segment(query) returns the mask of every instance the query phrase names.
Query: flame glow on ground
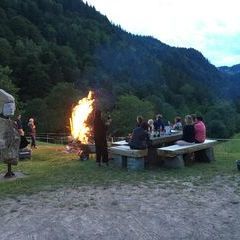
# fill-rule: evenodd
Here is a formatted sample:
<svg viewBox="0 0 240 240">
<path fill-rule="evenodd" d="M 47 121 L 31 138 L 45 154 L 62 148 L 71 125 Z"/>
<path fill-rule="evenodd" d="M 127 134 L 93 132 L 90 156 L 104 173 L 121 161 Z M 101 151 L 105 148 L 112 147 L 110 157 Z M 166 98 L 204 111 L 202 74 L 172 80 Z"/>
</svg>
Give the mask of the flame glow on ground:
<svg viewBox="0 0 240 240">
<path fill-rule="evenodd" d="M 73 138 L 80 141 L 85 144 L 88 143 L 88 137 L 90 134 L 90 128 L 87 124 L 86 122 L 89 116 L 92 112 L 94 107 L 93 108 L 94 103 L 93 92 L 89 90 L 88 96 L 80 100 L 79 99 L 78 105 L 77 105 L 73 108 L 72 115 L 70 119 L 71 135 L 72 133 Z"/>
</svg>

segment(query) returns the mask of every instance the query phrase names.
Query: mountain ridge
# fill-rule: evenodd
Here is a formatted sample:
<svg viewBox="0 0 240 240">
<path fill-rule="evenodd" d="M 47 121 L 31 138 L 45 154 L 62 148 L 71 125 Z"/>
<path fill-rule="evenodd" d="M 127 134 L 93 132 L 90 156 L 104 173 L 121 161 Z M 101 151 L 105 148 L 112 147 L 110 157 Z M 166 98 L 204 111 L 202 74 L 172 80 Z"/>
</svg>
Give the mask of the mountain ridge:
<svg viewBox="0 0 240 240">
<path fill-rule="evenodd" d="M 219 70 L 226 73 L 231 74 L 235 74 L 240 73 L 240 64 L 235 64 L 237 65 L 229 66 L 231 67 L 225 66 L 218 67 Z"/>
</svg>

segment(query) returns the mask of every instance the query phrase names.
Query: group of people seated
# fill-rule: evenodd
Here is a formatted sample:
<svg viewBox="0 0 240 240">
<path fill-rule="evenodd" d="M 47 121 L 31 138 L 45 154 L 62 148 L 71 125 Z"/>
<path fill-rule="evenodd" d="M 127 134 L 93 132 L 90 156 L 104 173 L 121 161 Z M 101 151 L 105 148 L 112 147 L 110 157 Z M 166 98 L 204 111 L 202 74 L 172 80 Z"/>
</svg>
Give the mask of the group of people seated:
<svg viewBox="0 0 240 240">
<path fill-rule="evenodd" d="M 149 119 L 148 122 L 144 121 L 143 117 L 142 116 L 138 116 L 137 118 L 137 122 L 136 127 L 133 131 L 131 135 L 131 137 L 129 141 L 129 145 L 131 149 L 145 149 L 149 146 L 150 142 L 150 133 L 154 131 L 159 133 L 165 131 L 165 126 L 163 122 L 162 116 L 161 114 L 157 114 L 155 122 L 153 119 Z"/>
<path fill-rule="evenodd" d="M 206 137 L 206 129 L 205 125 L 201 116 L 187 115 L 185 118 L 185 123 L 183 124 L 180 117 L 176 117 L 173 126 L 170 125 L 168 121 L 168 128 L 171 128 L 175 130 L 182 131 L 183 135 L 181 140 L 177 141 L 176 144 L 181 145 L 187 145 L 197 143 L 201 143 L 205 141 Z M 129 145 L 131 149 L 145 149 L 149 146 L 150 142 L 150 136 L 151 132 L 156 131 L 154 132 L 159 132 L 159 137 L 161 132 L 165 132 L 166 128 L 167 128 L 164 123 L 162 115 L 158 114 L 155 121 L 151 119 L 147 122 L 140 116 L 137 117 L 137 125 L 134 129 L 132 133 L 131 137 L 129 141 Z"/>
<path fill-rule="evenodd" d="M 158 114 L 156 117 L 156 120 L 150 119 L 146 122 L 144 120 L 142 116 L 138 116 L 137 118 L 137 122 L 136 126 L 139 127 L 142 125 L 140 124 L 144 122 L 147 124 L 147 129 L 149 132 L 154 131 L 159 131 L 164 132 L 165 130 L 165 123 L 164 125 L 162 114 Z"/>
<path fill-rule="evenodd" d="M 195 143 L 201 143 L 205 141 L 206 137 L 206 129 L 205 125 L 201 116 L 190 115 L 186 115 L 185 118 L 185 124 L 183 127 L 183 135 L 182 140 L 177 141 L 176 144 L 181 145 L 187 145 Z"/>
</svg>

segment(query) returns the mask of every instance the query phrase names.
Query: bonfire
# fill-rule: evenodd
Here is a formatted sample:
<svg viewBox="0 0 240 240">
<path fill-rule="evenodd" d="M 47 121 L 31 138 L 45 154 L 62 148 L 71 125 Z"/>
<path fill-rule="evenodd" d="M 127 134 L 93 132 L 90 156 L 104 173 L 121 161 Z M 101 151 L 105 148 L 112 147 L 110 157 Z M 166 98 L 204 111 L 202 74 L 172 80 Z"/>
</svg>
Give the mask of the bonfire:
<svg viewBox="0 0 240 240">
<path fill-rule="evenodd" d="M 71 137 L 70 135 L 69 139 L 69 143 L 66 149 L 70 152 L 75 152 L 79 155 L 81 160 L 83 160 L 88 159 L 89 155 L 89 153 L 94 152 L 93 130 L 92 127 L 93 114 L 95 101 L 93 92 L 89 90 L 88 96 L 83 98 L 79 100 L 77 105 L 73 108 L 70 120 Z"/>
</svg>

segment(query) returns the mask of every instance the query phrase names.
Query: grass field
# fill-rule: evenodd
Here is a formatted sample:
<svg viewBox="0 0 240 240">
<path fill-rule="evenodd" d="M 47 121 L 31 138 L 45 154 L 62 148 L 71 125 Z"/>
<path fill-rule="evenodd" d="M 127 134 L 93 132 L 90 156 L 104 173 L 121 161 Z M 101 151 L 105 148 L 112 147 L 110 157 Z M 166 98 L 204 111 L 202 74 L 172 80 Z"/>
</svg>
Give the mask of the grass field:
<svg viewBox="0 0 240 240">
<path fill-rule="evenodd" d="M 215 147 L 215 153 L 216 161 L 212 163 L 199 163 L 180 169 L 166 169 L 162 168 L 154 169 L 149 169 L 137 172 L 124 170 L 112 167 L 100 167 L 96 166 L 94 159 L 87 161 L 79 161 L 75 154 L 68 154 L 64 153 L 64 146 L 51 144 L 39 143 L 38 148 L 33 151 L 33 155 L 31 160 L 20 161 L 17 167 L 13 167 L 13 171 L 18 171 L 24 173 L 27 177 L 14 180 L 0 182 L 0 197 L 12 196 L 22 194 L 31 194 L 40 191 L 53 191 L 58 188 L 63 187 L 69 187 L 73 188 L 82 185 L 107 185 L 120 182 L 135 184 L 139 182 L 143 182 L 147 183 L 156 181 L 160 182 L 165 181 L 190 181 L 194 184 L 199 184 L 199 182 L 206 181 L 217 175 L 235 176 L 239 176 L 240 171 L 237 171 L 235 160 L 240 158 L 240 135 L 236 135 L 235 138 L 228 141 L 223 141 Z M 0 163 L 0 173 L 6 172 L 6 166 Z"/>
</svg>

